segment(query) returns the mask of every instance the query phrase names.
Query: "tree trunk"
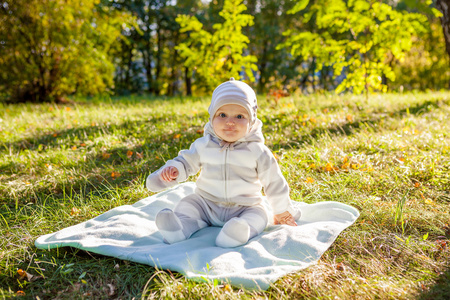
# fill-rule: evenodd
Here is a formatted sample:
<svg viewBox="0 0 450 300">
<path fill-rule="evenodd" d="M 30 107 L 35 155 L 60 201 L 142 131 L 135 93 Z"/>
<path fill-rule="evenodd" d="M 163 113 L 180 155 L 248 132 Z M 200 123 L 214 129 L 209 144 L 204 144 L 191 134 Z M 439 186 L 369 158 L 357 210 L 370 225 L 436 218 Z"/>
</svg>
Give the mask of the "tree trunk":
<svg viewBox="0 0 450 300">
<path fill-rule="evenodd" d="M 437 0 L 436 2 L 436 6 L 439 11 L 443 14 L 441 18 L 441 23 L 445 40 L 447 54 L 448 54 L 450 59 L 450 0 Z M 449 90 L 450 88 L 450 80 L 449 82 Z"/>
<path fill-rule="evenodd" d="M 157 19 L 157 27 L 156 31 L 157 35 L 157 45 L 156 60 L 155 81 L 155 86 L 154 90 L 156 95 L 160 95 L 160 80 L 162 65 L 162 57 L 163 37 L 161 25 L 161 20 Z"/>
<path fill-rule="evenodd" d="M 192 96 L 192 91 L 191 76 L 188 67 L 185 67 L 185 76 L 186 94 L 188 96 Z"/>
<path fill-rule="evenodd" d="M 151 51 L 151 43 L 147 40 L 144 47 L 141 51 L 143 58 L 144 66 L 146 75 L 147 83 L 147 90 L 149 93 L 153 93 L 153 84 L 152 69 L 151 62 L 152 58 Z"/>
<path fill-rule="evenodd" d="M 131 46 L 127 48 L 126 54 L 126 58 L 127 62 L 126 64 L 125 83 L 125 89 L 131 92 L 133 88 L 132 85 L 132 54 L 133 46 Z"/>
<path fill-rule="evenodd" d="M 315 81 L 316 64 L 316 58 L 314 57 L 312 61 L 310 71 L 311 69 L 311 81 L 313 92 L 314 93 L 316 92 Z"/>
<path fill-rule="evenodd" d="M 260 77 L 257 88 L 258 93 L 260 93 L 260 94 L 264 92 L 266 83 L 266 73 L 267 59 L 267 55 L 268 41 L 265 41 L 264 44 L 263 48 L 263 52 L 261 56 L 261 61 L 259 70 L 260 72 Z"/>
<path fill-rule="evenodd" d="M 169 80 L 169 88 L 167 92 L 168 96 L 174 96 L 178 89 L 177 88 L 177 71 L 178 55 L 178 51 L 177 51 L 174 46 L 174 52 L 172 58 L 171 70 L 171 74 Z M 175 31 L 173 39 L 175 45 L 179 44 L 178 43 L 179 37 L 178 31 Z"/>
</svg>

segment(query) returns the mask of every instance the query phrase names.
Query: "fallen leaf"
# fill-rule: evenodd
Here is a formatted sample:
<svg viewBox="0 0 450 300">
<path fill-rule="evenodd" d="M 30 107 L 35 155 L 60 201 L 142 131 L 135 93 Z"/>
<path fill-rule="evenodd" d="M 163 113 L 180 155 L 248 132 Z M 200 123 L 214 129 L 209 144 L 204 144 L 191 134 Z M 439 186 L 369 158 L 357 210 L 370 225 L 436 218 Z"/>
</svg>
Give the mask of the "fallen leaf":
<svg viewBox="0 0 450 300">
<path fill-rule="evenodd" d="M 333 164 L 329 162 L 324 168 L 325 171 L 330 172 L 335 171 L 339 168 L 333 166 Z"/>
<path fill-rule="evenodd" d="M 102 152 L 102 157 L 103 159 L 107 159 L 112 155 L 110 154 L 105 152 L 103 154 Z"/>
<path fill-rule="evenodd" d="M 305 182 L 308 183 L 314 183 L 315 181 L 313 178 L 309 177 L 308 176 Z"/>
<path fill-rule="evenodd" d="M 103 286 L 103 290 L 107 295 L 109 297 L 113 296 L 115 293 L 115 289 L 116 289 L 114 285 L 110 284 L 107 284 L 104 288 Z"/>
<path fill-rule="evenodd" d="M 133 154 L 133 151 L 128 150 L 126 155 L 127 155 L 128 158 L 131 158 Z"/>
<path fill-rule="evenodd" d="M 173 137 L 173 139 L 179 139 L 181 136 L 181 134 L 175 134 Z"/>
<path fill-rule="evenodd" d="M 80 210 L 78 208 L 74 207 L 71 209 L 71 211 L 70 215 L 74 216 L 79 214 L 80 212 Z"/>
<path fill-rule="evenodd" d="M 438 250 L 443 251 L 447 249 L 447 241 L 445 240 L 443 240 L 439 239 L 441 240 L 436 240 L 436 245 L 438 249 Z"/>
<path fill-rule="evenodd" d="M 19 276 L 19 280 L 25 280 L 29 282 L 32 282 L 42 278 L 42 276 L 36 276 L 29 273 L 21 269 L 19 269 L 18 268 L 17 273 Z"/>
<path fill-rule="evenodd" d="M 351 168 L 355 170 L 359 169 L 360 167 L 360 165 L 358 164 L 351 164 Z"/>
<path fill-rule="evenodd" d="M 350 165 L 347 161 L 346 163 L 344 163 L 341 167 L 341 169 L 348 169 Z"/>
<path fill-rule="evenodd" d="M 436 204 L 430 199 L 428 198 L 424 200 L 424 202 L 425 204 L 435 206 Z"/>
<path fill-rule="evenodd" d="M 136 152 L 136 156 L 138 159 L 142 159 L 143 157 L 143 153 Z"/>
<path fill-rule="evenodd" d="M 345 271 L 345 267 L 343 263 L 339 263 L 336 265 L 336 269 L 340 271 Z"/>
<path fill-rule="evenodd" d="M 352 122 L 353 120 L 353 116 L 349 114 L 346 116 L 347 121 Z"/>
<path fill-rule="evenodd" d="M 27 272 L 21 269 L 18 269 L 17 272 L 20 277 L 23 278 L 27 276 Z"/>
</svg>

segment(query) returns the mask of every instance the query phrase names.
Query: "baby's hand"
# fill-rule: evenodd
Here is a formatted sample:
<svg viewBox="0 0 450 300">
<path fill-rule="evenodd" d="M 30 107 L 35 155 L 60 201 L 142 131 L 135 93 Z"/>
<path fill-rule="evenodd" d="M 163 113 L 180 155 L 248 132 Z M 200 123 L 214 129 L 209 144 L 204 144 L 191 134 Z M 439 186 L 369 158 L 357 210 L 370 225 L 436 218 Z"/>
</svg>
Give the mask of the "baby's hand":
<svg viewBox="0 0 450 300">
<path fill-rule="evenodd" d="M 292 226 L 297 226 L 297 225 L 293 216 L 287 211 L 284 212 L 280 214 L 274 215 L 274 223 L 283 225 L 284 224 Z"/>
<path fill-rule="evenodd" d="M 163 181 L 169 182 L 173 181 L 178 177 L 179 173 L 178 169 L 176 167 L 170 166 L 165 168 L 160 172 L 160 176 Z"/>
</svg>

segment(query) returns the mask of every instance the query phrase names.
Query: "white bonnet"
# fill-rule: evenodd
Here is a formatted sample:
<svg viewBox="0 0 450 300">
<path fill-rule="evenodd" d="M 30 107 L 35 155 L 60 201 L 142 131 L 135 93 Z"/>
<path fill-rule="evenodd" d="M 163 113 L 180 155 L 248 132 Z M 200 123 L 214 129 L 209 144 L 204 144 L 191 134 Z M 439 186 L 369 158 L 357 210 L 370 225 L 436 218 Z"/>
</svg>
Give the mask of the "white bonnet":
<svg viewBox="0 0 450 300">
<path fill-rule="evenodd" d="M 211 103 L 208 109 L 210 116 L 210 121 L 212 121 L 217 110 L 224 105 L 231 104 L 236 104 L 244 107 L 247 111 L 250 117 L 249 123 L 251 127 L 256 119 L 257 102 L 256 95 L 253 89 L 247 84 L 241 81 L 238 81 L 231 77 L 230 80 L 223 83 L 218 86 L 214 91 L 212 95 Z"/>
</svg>

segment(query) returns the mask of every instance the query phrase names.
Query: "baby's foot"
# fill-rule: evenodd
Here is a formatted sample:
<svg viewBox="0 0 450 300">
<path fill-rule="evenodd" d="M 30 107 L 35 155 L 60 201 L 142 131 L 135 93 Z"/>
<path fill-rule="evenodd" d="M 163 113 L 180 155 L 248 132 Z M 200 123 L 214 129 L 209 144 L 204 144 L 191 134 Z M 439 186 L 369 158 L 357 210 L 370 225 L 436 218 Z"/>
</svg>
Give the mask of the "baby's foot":
<svg viewBox="0 0 450 300">
<path fill-rule="evenodd" d="M 233 218 L 226 222 L 216 238 L 216 245 L 224 248 L 235 247 L 243 245 L 248 242 L 250 234 L 250 228 L 248 224 L 245 220 L 238 218 Z"/>
<path fill-rule="evenodd" d="M 165 241 L 170 244 L 178 242 L 186 239 L 186 237 L 182 231 L 183 227 L 179 219 L 172 210 L 168 209 L 162 209 L 156 216 L 155 221 L 156 225 L 163 236 Z"/>
</svg>

